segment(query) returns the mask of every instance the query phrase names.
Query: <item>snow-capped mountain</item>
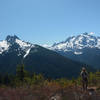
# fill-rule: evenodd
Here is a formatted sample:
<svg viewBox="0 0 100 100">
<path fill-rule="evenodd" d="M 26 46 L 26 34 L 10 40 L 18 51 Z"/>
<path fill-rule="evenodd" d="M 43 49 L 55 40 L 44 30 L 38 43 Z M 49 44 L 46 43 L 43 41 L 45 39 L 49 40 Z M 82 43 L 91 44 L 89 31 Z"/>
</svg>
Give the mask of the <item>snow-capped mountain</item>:
<svg viewBox="0 0 100 100">
<path fill-rule="evenodd" d="M 17 35 L 12 36 L 8 35 L 5 40 L 1 41 L 0 42 L 0 54 L 2 54 L 6 52 L 10 52 L 9 51 L 12 47 L 13 45 L 17 45 L 18 47 L 14 49 L 17 51 L 18 51 L 18 56 L 23 55 L 21 54 L 22 50 L 24 53 L 23 57 L 25 58 L 29 53 L 32 47 L 33 48 L 36 46 L 32 44 L 27 42 L 23 41 L 16 36 Z"/>
<path fill-rule="evenodd" d="M 74 52 L 74 54 L 78 55 L 79 53 L 79 55 L 83 53 L 82 50 L 82 49 L 87 48 L 96 48 L 100 49 L 100 37 L 96 37 L 87 33 L 84 33 L 80 35 L 67 38 L 65 41 L 58 43 L 55 44 L 49 48 L 49 49 L 57 51 L 59 51 L 70 52 L 68 51 Z"/>
<path fill-rule="evenodd" d="M 71 59 L 77 61 L 88 64 L 95 67 L 96 68 L 100 68 L 100 60 L 99 62 L 100 58 L 100 37 L 92 35 L 93 34 L 86 33 L 81 34 L 76 36 L 73 36 L 68 38 L 64 41 L 59 43 L 56 43 L 47 49 L 49 49 L 55 51 L 66 57 Z"/>
<path fill-rule="evenodd" d="M 44 76 L 49 77 L 55 78 L 64 77 L 76 77 L 80 71 L 80 70 L 82 67 L 83 63 L 79 63 L 75 61 L 68 59 L 59 54 L 58 53 L 35 44 L 33 44 L 23 41 L 16 36 L 7 36 L 6 40 L 0 41 L 0 74 L 4 74 L 7 73 L 11 74 L 15 74 L 17 65 L 22 64 L 26 65 L 25 66 L 25 69 L 29 71 L 29 72 L 33 74 L 34 72 L 37 73 L 42 73 Z M 77 67 L 73 72 L 72 68 L 73 70 L 76 65 Z M 91 69 L 93 68 L 88 67 Z"/>
</svg>

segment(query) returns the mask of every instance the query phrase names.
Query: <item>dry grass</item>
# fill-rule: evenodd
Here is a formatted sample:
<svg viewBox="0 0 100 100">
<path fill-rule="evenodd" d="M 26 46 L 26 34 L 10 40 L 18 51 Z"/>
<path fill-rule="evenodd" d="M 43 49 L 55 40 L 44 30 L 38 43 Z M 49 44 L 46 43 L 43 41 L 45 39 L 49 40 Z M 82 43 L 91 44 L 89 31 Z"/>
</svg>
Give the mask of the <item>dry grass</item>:
<svg viewBox="0 0 100 100">
<path fill-rule="evenodd" d="M 94 90 L 90 88 L 88 91 L 84 92 L 82 91 L 80 87 L 72 85 L 64 87 L 63 87 L 55 82 L 51 82 L 47 83 L 41 86 L 39 85 L 34 85 L 30 87 L 19 87 L 21 88 L 17 87 L 19 88 L 4 87 L 0 88 L 0 100 L 100 100 L 100 92 L 96 90 Z"/>
</svg>

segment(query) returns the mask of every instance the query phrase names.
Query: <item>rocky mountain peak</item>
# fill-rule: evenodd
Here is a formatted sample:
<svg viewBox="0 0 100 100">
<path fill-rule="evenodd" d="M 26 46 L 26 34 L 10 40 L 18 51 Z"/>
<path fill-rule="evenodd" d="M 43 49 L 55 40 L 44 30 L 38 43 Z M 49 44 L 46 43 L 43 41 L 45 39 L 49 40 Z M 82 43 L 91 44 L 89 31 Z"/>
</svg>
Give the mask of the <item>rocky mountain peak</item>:
<svg viewBox="0 0 100 100">
<path fill-rule="evenodd" d="M 68 37 L 65 41 L 57 43 L 56 44 L 51 46 L 49 49 L 56 51 L 62 51 L 66 52 L 71 51 L 75 53 L 76 54 L 75 52 L 80 52 L 83 50 L 81 49 L 88 48 L 96 48 L 100 49 L 100 37 L 95 36 L 89 33 L 85 32 L 85 33 L 80 34 L 76 36 Z"/>
<path fill-rule="evenodd" d="M 6 37 L 6 41 L 11 43 L 15 42 L 16 39 L 19 39 L 20 41 L 19 36 L 18 38 L 15 34 L 14 36 L 9 35 Z"/>
</svg>

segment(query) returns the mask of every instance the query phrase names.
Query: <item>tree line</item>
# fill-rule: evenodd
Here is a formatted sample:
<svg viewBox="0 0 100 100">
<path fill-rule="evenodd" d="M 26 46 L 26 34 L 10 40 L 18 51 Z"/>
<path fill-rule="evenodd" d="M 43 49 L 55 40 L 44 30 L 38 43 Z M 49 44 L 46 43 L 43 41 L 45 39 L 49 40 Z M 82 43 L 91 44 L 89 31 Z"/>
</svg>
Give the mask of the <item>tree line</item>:
<svg viewBox="0 0 100 100">
<path fill-rule="evenodd" d="M 0 74 L 0 85 L 1 87 L 6 86 L 16 87 L 25 86 L 29 86 L 29 87 L 33 85 L 40 85 L 38 86 L 45 85 L 51 83 L 55 83 L 60 85 L 64 87 L 71 85 L 81 85 L 81 78 L 79 74 L 79 77 L 75 79 L 75 78 L 70 79 L 70 80 L 66 78 L 62 78 L 56 79 L 46 78 L 41 74 L 37 74 L 35 73 L 31 74 L 27 71 L 25 70 L 24 65 L 25 64 L 20 64 L 22 65 L 18 65 L 16 69 L 16 73 L 17 74 L 13 75 L 8 74 L 8 73 L 4 75 Z M 96 71 L 98 72 L 89 72 L 89 85 L 92 85 L 90 86 L 95 85 L 95 86 L 99 85 L 100 81 L 100 71 Z"/>
</svg>

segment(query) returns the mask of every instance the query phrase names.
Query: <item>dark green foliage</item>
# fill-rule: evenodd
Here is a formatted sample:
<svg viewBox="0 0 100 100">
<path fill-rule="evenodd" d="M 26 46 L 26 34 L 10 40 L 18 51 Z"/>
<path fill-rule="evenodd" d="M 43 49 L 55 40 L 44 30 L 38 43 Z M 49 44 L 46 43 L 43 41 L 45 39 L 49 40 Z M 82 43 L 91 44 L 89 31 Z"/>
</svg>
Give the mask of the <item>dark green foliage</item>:
<svg viewBox="0 0 100 100">
<path fill-rule="evenodd" d="M 17 79 L 18 79 L 23 82 L 25 77 L 28 77 L 29 76 L 28 72 L 24 69 L 24 64 L 20 65 L 18 65 L 16 71 L 16 75 Z"/>
<path fill-rule="evenodd" d="M 3 82 L 3 78 L 1 74 L 0 75 L 0 86 Z"/>
<path fill-rule="evenodd" d="M 32 84 L 38 84 L 36 85 L 41 84 L 43 84 L 45 79 L 44 78 L 42 74 L 38 74 L 37 76 L 34 72 L 32 79 Z"/>
<path fill-rule="evenodd" d="M 24 81 L 24 65 L 20 65 L 22 66 L 18 66 L 16 71 L 16 75 L 17 77 L 20 81 Z"/>
<path fill-rule="evenodd" d="M 98 71 L 94 73 L 90 72 L 89 75 L 89 84 L 91 85 L 95 85 L 96 86 L 100 84 L 100 72 Z"/>
<path fill-rule="evenodd" d="M 2 85 L 14 87 L 25 86 L 30 87 L 35 85 L 40 87 L 48 85 L 49 87 L 49 85 L 51 86 L 55 85 L 59 86 L 58 85 L 64 88 L 68 87 L 69 86 L 78 86 L 82 85 L 81 83 L 81 79 L 80 75 L 78 78 L 71 78 L 70 80 L 66 78 L 50 79 L 50 80 L 42 75 L 43 74 L 38 74 L 34 73 L 30 75 L 24 68 L 24 65 L 22 64 L 20 65 L 18 65 L 16 69 L 16 75 L 12 75 L 6 74 L 3 76 L 0 75 L 0 84 Z M 89 73 L 89 77 L 88 78 L 90 87 L 91 85 L 94 86 L 99 86 L 100 80 L 100 72 L 98 71 L 94 73 L 92 72 Z"/>
<path fill-rule="evenodd" d="M 11 81 L 10 78 L 9 74 L 5 74 L 7 75 L 4 75 L 3 80 L 3 84 L 8 85 L 9 85 Z"/>
</svg>

